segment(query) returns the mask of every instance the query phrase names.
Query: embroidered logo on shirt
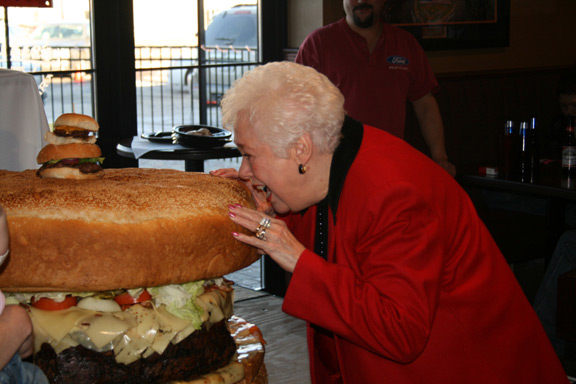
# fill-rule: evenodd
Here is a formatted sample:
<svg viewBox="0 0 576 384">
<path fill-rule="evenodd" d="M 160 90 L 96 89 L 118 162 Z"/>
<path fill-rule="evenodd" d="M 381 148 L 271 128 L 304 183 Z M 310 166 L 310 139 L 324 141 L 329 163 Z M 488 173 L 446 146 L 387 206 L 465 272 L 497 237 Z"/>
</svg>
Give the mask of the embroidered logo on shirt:
<svg viewBox="0 0 576 384">
<path fill-rule="evenodd" d="M 400 66 L 408 66 L 409 62 L 409 61 L 407 58 L 399 56 L 391 56 L 386 59 L 386 61 L 390 64 Z"/>
</svg>

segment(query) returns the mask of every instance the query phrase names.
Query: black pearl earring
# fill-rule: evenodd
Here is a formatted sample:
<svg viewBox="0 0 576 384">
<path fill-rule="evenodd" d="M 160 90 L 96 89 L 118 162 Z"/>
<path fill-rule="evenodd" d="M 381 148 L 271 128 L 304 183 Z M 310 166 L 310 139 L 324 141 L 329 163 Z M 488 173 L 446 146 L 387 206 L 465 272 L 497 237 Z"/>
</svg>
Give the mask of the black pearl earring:
<svg viewBox="0 0 576 384">
<path fill-rule="evenodd" d="M 305 165 L 301 164 L 300 164 L 298 169 L 300 174 L 305 174 L 307 170 L 307 167 Z"/>
</svg>

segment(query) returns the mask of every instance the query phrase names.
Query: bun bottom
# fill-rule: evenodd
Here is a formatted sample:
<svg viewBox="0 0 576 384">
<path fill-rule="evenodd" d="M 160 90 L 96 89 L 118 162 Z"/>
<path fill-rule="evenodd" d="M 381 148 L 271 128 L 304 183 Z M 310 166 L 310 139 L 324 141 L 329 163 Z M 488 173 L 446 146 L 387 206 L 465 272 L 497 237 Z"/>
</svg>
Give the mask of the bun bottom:
<svg viewBox="0 0 576 384">
<path fill-rule="evenodd" d="M 37 173 L 39 177 L 44 178 L 66 179 L 83 180 L 90 180 L 102 178 L 103 172 L 101 171 L 93 173 L 84 173 L 79 170 L 80 169 L 68 167 L 58 167 L 56 168 L 50 168 L 40 169 Z"/>
</svg>

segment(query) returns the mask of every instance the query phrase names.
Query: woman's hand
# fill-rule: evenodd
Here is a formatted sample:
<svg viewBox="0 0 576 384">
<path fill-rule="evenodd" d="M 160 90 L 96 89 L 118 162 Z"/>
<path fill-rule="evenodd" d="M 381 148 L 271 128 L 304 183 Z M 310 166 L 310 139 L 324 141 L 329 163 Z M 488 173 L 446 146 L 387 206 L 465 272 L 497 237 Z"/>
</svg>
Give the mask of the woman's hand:
<svg viewBox="0 0 576 384">
<path fill-rule="evenodd" d="M 261 238 L 238 233 L 233 234 L 238 240 L 253 246 L 258 249 L 260 253 L 268 255 L 285 270 L 289 272 L 293 272 L 299 258 L 305 248 L 294 236 L 288 229 L 285 223 L 281 220 L 275 219 L 256 210 L 243 207 L 239 205 L 229 205 L 229 214 L 232 220 L 248 230 L 256 233 L 266 218 L 269 220 L 269 225 L 262 233 Z"/>
<path fill-rule="evenodd" d="M 222 168 L 224 169 L 220 169 L 214 170 L 209 172 L 209 174 L 222 177 L 239 179 L 239 175 L 237 170 L 233 168 Z M 246 180 L 240 180 L 244 182 Z"/>
<path fill-rule="evenodd" d="M 224 168 L 208 172 L 212 175 L 222 177 L 238 179 L 247 186 L 251 193 L 256 206 L 257 211 L 261 212 L 270 216 L 276 216 L 271 204 L 267 200 L 267 194 L 265 185 L 254 178 L 246 179 L 240 178 L 236 169 L 232 168 Z"/>
</svg>

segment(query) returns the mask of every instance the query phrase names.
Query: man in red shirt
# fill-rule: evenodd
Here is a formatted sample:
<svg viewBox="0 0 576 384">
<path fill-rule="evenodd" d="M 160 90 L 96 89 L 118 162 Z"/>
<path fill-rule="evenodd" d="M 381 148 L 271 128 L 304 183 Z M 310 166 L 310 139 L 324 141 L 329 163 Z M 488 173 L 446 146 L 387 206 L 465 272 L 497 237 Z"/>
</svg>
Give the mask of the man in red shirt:
<svg viewBox="0 0 576 384">
<path fill-rule="evenodd" d="M 381 15 L 385 4 L 385 0 L 344 0 L 345 18 L 312 32 L 302 44 L 296 58 L 296 62 L 312 67 L 325 75 L 338 87 L 345 97 L 345 108 L 348 114 L 364 123 L 387 131 L 400 138 L 404 138 L 406 102 L 411 102 L 419 122 L 422 133 L 433 160 L 451 174 L 455 175 L 455 166 L 448 161 L 444 141 L 444 130 L 442 120 L 436 100 L 432 93 L 438 90 L 438 84 L 422 48 L 413 36 L 407 32 L 383 22 Z"/>
</svg>

